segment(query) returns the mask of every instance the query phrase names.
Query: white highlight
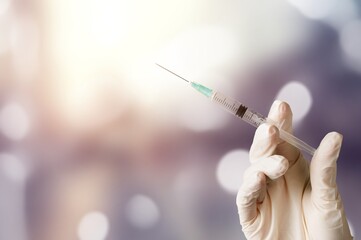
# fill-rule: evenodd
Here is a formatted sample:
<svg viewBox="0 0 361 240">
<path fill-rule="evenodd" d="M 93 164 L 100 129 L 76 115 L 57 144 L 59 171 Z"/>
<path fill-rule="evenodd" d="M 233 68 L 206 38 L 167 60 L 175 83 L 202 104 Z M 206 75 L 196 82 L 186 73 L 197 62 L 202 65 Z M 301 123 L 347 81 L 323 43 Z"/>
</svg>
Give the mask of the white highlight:
<svg viewBox="0 0 361 240">
<path fill-rule="evenodd" d="M 148 229 L 152 227 L 159 221 L 160 215 L 158 207 L 152 199 L 144 195 L 135 195 L 129 202 L 126 211 L 127 216 L 130 223 L 134 226 L 141 229 Z"/>
<path fill-rule="evenodd" d="M 133 23 L 132 16 L 132 12 L 129 12 L 129 8 L 131 11 L 132 9 L 128 1 L 120 1 L 108 0 L 104 1 L 94 0 L 86 4 L 90 5 L 91 13 L 90 15 L 84 14 L 88 19 L 90 23 L 87 25 L 90 27 L 89 32 L 91 37 L 95 40 L 102 46 L 113 46 L 119 43 L 129 30 L 130 30 Z"/>
<path fill-rule="evenodd" d="M 356 233 L 354 229 L 353 225 L 347 218 L 347 220 L 350 230 L 351 235 L 356 239 L 355 237 L 357 237 L 355 235 Z"/>
<path fill-rule="evenodd" d="M 337 30 L 338 30 L 342 29 L 345 25 L 358 18 L 358 8 L 355 1 L 353 0 L 343 0 L 337 2 L 337 5 L 327 18 L 325 20 L 332 26 Z"/>
<path fill-rule="evenodd" d="M 290 82 L 282 87 L 282 88 L 277 95 L 276 98 L 277 99 L 287 102 L 291 107 L 293 114 L 293 121 L 296 122 L 300 121 L 302 119 L 306 116 L 310 109 L 312 104 L 312 97 L 310 92 L 307 87 L 303 84 L 299 82 Z"/>
<path fill-rule="evenodd" d="M 13 155 L 5 153 L 1 153 L 3 154 L 0 154 L 0 165 L 5 175 L 11 180 L 15 182 L 24 182 L 27 176 L 27 171 L 24 163 L 19 159 Z"/>
<path fill-rule="evenodd" d="M 78 236 L 80 240 L 104 240 L 107 236 L 109 229 L 109 222 L 107 218 L 103 213 L 99 212 L 95 211 L 97 212 L 91 212 L 85 215 L 82 219 L 78 227 Z"/>
<path fill-rule="evenodd" d="M 24 138 L 27 134 L 29 130 L 30 125 L 28 116 L 23 107 L 16 103 L 10 103 L 3 108 L 0 114 L 0 129 L 4 135 L 13 140 L 20 140 Z"/>
<path fill-rule="evenodd" d="M 244 171 L 250 166 L 249 159 L 249 155 L 248 151 L 244 150 L 233 150 L 224 155 L 220 161 L 217 167 L 216 174 L 217 179 L 219 183 L 223 189 L 230 193 L 237 193 L 241 185 Z"/>
<path fill-rule="evenodd" d="M 298 9 L 299 9 L 302 14 L 309 18 L 314 19 L 320 19 L 324 18 L 329 15 L 331 11 L 335 8 L 337 1 L 338 0 L 287 0 Z"/>
</svg>

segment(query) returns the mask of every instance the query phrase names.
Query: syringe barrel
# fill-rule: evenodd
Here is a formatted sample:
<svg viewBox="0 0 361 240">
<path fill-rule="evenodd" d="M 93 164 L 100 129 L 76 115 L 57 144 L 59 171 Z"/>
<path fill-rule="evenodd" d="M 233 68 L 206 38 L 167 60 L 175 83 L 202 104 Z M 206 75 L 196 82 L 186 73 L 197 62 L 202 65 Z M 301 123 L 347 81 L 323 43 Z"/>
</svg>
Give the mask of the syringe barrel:
<svg viewBox="0 0 361 240">
<path fill-rule="evenodd" d="M 220 105 L 225 109 L 235 115 L 239 117 L 246 122 L 257 128 L 263 123 L 267 122 L 273 124 L 278 127 L 281 139 L 289 143 L 299 149 L 304 151 L 313 156 L 315 149 L 293 135 L 280 128 L 282 127 L 273 121 L 265 117 L 259 113 L 245 106 L 236 100 L 233 99 L 226 96 L 221 93 L 217 92 L 213 92 L 211 99 L 215 102 Z"/>
<path fill-rule="evenodd" d="M 211 96 L 211 100 L 220 105 L 225 109 L 235 115 L 237 115 L 237 112 L 240 107 L 243 106 L 241 103 L 234 99 L 230 98 L 219 92 L 216 92 L 214 90 Z"/>
<path fill-rule="evenodd" d="M 251 109 L 247 108 L 242 118 L 243 120 L 257 128 L 258 127 L 263 123 L 266 123 L 267 121 L 267 120 L 264 116 L 259 113 L 256 112 Z"/>
<path fill-rule="evenodd" d="M 225 109 L 228 111 L 244 120 L 246 122 L 252 125 L 257 128 L 261 124 L 266 122 L 266 118 L 260 114 L 247 107 L 241 103 L 234 99 L 230 98 L 219 92 L 214 92 L 211 97 L 212 101 L 213 101 L 220 105 Z"/>
<path fill-rule="evenodd" d="M 279 130 L 280 138 L 285 141 L 289 143 L 297 148 L 306 152 L 311 156 L 313 156 L 316 150 L 316 149 L 312 147 L 300 139 L 282 129 L 279 128 Z"/>
</svg>

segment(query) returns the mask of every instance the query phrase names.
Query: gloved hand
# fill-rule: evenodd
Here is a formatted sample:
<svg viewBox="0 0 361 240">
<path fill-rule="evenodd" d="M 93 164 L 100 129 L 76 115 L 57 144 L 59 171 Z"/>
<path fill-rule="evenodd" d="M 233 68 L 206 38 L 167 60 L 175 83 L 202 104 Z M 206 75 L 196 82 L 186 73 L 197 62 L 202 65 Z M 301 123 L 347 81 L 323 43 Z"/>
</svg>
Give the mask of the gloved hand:
<svg viewBox="0 0 361 240">
<path fill-rule="evenodd" d="M 294 240 L 301 239 L 331 240 L 352 239 L 341 199 L 337 189 L 336 180 L 336 164 L 342 141 L 342 136 L 335 132 L 327 134 L 322 141 L 310 163 L 303 158 L 298 149 L 279 139 L 278 129 L 274 126 L 266 123 L 260 126 L 257 130 L 250 151 L 251 166 L 245 171 L 243 183 L 237 195 L 237 203 L 242 229 L 247 239 L 290 239 Z M 275 101 L 272 106 L 268 117 L 278 123 L 283 123 L 282 128 L 287 131 L 292 132 L 292 113 L 288 104 L 280 101 Z"/>
</svg>

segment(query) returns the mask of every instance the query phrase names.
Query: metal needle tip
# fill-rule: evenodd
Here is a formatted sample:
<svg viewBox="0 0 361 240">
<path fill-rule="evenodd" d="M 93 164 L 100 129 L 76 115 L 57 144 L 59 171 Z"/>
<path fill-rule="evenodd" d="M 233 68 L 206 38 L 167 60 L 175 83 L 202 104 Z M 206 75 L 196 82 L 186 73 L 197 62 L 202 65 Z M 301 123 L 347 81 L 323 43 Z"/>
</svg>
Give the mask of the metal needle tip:
<svg viewBox="0 0 361 240">
<path fill-rule="evenodd" d="M 173 72 L 166 68 L 157 63 L 154 63 L 157 65 L 167 71 L 180 78 L 189 83 L 190 81 Z"/>
</svg>

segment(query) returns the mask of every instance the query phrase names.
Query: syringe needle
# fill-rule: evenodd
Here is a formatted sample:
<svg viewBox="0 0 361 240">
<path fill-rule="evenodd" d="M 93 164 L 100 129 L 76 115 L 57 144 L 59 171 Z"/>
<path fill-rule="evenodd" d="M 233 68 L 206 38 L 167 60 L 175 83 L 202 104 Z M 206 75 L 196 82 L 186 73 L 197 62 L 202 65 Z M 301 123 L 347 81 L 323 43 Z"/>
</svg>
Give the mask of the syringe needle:
<svg viewBox="0 0 361 240">
<path fill-rule="evenodd" d="M 190 81 L 173 72 L 166 68 L 157 63 L 154 63 L 157 65 L 167 71 L 180 78 L 189 83 Z"/>
</svg>

